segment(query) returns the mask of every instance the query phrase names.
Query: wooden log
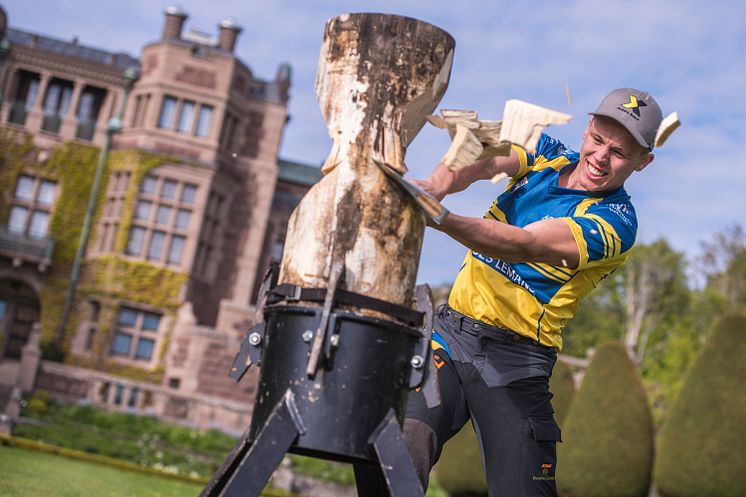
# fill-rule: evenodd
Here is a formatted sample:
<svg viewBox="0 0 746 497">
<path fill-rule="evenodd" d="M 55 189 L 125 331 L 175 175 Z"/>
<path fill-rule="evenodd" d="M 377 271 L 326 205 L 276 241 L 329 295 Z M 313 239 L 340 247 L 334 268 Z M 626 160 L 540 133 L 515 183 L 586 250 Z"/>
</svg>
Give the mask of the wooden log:
<svg viewBox="0 0 746 497">
<path fill-rule="evenodd" d="M 332 150 L 322 169 L 325 175 L 304 197 L 290 218 L 279 282 L 309 287 L 327 287 L 333 261 L 343 260 L 345 269 L 341 288 L 401 305 L 411 305 L 425 223 L 423 215 L 408 196 L 382 172 L 373 160 L 388 164 L 401 173 L 406 171 L 403 160 L 407 146 L 419 131 L 447 88 L 455 43 L 452 37 L 437 27 L 411 18 L 378 14 L 347 14 L 327 21 L 316 79 L 316 94 L 333 141 Z"/>
</svg>

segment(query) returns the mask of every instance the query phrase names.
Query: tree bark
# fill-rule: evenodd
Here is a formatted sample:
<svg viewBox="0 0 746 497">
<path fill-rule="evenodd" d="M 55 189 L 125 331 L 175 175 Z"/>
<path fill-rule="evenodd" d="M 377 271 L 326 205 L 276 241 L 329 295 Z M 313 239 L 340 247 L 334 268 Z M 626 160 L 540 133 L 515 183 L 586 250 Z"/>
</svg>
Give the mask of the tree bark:
<svg viewBox="0 0 746 497">
<path fill-rule="evenodd" d="M 328 287 L 331 268 L 335 261 L 344 260 L 345 271 L 341 288 L 401 305 L 411 304 L 425 223 L 423 216 L 411 199 L 378 168 L 373 159 L 388 163 L 403 174 L 406 170 L 403 160 L 407 146 L 418 132 L 446 90 L 455 43 L 451 36 L 434 26 L 410 18 L 377 14 L 347 14 L 327 21 L 316 81 L 316 94 L 333 141 L 332 150 L 322 169 L 325 175 L 303 198 L 290 218 L 285 253 L 281 267 L 280 282 L 309 287 Z"/>
</svg>

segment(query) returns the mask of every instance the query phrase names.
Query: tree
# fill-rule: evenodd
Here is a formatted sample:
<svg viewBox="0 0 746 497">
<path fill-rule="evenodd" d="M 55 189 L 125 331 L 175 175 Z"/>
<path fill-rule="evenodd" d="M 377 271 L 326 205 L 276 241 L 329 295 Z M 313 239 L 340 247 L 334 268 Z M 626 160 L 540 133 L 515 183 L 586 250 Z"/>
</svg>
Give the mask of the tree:
<svg viewBox="0 0 746 497">
<path fill-rule="evenodd" d="M 553 396 L 551 403 L 554 409 L 554 418 L 561 427 L 565 419 L 575 392 L 574 382 L 571 369 L 565 362 L 558 360 L 556 363 L 549 382 L 549 389 Z"/>
<path fill-rule="evenodd" d="M 563 443 L 558 445 L 558 493 L 566 497 L 646 497 L 649 491 L 653 453 L 653 426 L 645 391 L 624 345 L 618 341 L 610 341 L 600 346 L 589 365 L 582 383 L 570 407 L 563 431 Z"/>
<path fill-rule="evenodd" d="M 719 292 L 733 308 L 746 306 L 746 234 L 743 227 L 739 224 L 735 224 L 712 236 L 712 241 L 702 243 L 702 253 L 698 260 L 707 287 Z"/>
<path fill-rule="evenodd" d="M 599 283 L 598 287 L 581 302 L 577 316 L 569 322 L 563 334 L 566 344 L 563 350 L 571 355 L 584 356 L 586 349 L 609 339 L 622 339 L 638 365 L 642 364 L 652 341 L 665 340 L 672 319 L 686 309 L 689 297 L 685 267 L 684 255 L 672 249 L 665 240 L 661 239 L 651 244 L 639 244 L 634 247 L 626 263 Z"/>
<path fill-rule="evenodd" d="M 743 359 L 746 354 L 746 313 L 727 315 L 716 324 L 705 345 L 689 371 L 680 393 L 673 406 L 668 420 L 662 431 L 655 469 L 655 479 L 661 495 L 668 497 L 745 497 L 746 489 L 742 476 L 746 471 L 746 425 L 746 396 L 743 391 L 746 380 L 746 363 Z"/>
<path fill-rule="evenodd" d="M 652 333 L 657 330 L 665 333 L 665 326 L 662 330 L 660 326 L 667 318 L 675 315 L 685 309 L 688 303 L 689 293 L 686 283 L 685 263 L 683 254 L 673 250 L 665 240 L 661 239 L 649 245 L 641 244 L 634 249 L 624 267 L 625 330 L 624 335 L 625 344 L 639 365 L 643 363 Z"/>
<path fill-rule="evenodd" d="M 467 423 L 458 433 L 445 444 L 438 464 L 435 469 L 436 478 L 440 486 L 452 497 L 474 497 L 487 496 L 487 484 L 481 455 L 475 432 L 471 423 Z"/>
</svg>

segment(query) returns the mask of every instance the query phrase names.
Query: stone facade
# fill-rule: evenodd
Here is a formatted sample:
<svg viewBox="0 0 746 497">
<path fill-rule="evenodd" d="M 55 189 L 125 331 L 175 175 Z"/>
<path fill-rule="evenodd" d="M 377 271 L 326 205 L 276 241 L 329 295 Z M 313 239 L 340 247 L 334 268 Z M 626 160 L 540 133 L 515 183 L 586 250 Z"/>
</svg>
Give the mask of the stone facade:
<svg viewBox="0 0 746 497">
<path fill-rule="evenodd" d="M 241 337 L 253 315 L 258 286 L 271 259 L 281 256 L 288 216 L 305 192 L 322 176 L 318 168 L 277 158 L 287 115 L 290 67 L 282 63 L 272 81 L 259 80 L 233 52 L 241 29 L 232 18 L 221 22 L 215 37 L 184 29 L 188 14 L 174 7 L 166 9 L 161 40 L 144 46 L 140 59 L 8 27 L 7 15 L 0 7 L 0 248 L 0 384 L 10 387 L 34 377 L 36 386 L 65 401 L 89 402 L 109 408 L 153 414 L 201 428 L 214 427 L 238 433 L 248 427 L 256 372 L 237 385 L 226 376 Z M 113 135 L 69 318 L 60 328 L 63 304 L 100 153 L 107 140 L 107 124 L 122 107 L 122 130 Z M 123 105 L 126 69 L 136 69 L 139 75 Z M 33 364 L 39 371 L 31 376 L 21 371 L 21 364 Z M 26 347 L 36 332 L 43 354 L 40 362 L 37 345 Z"/>
</svg>

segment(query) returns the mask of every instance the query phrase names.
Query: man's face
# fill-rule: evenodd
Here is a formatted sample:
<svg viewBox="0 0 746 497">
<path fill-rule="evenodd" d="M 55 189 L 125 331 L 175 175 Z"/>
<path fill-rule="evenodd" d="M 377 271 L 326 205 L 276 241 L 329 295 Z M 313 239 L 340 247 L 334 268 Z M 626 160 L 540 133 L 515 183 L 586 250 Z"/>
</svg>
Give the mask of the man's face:
<svg viewBox="0 0 746 497">
<path fill-rule="evenodd" d="M 628 177 L 635 171 L 640 171 L 653 160 L 653 155 L 639 145 L 629 132 L 617 122 L 612 119 L 601 116 L 593 116 L 583 134 L 583 143 L 580 153 L 580 159 L 577 167 L 573 174 L 572 187 L 592 191 L 608 191 L 622 186 Z"/>
</svg>

